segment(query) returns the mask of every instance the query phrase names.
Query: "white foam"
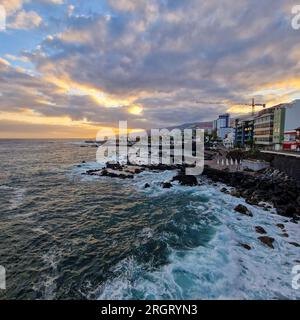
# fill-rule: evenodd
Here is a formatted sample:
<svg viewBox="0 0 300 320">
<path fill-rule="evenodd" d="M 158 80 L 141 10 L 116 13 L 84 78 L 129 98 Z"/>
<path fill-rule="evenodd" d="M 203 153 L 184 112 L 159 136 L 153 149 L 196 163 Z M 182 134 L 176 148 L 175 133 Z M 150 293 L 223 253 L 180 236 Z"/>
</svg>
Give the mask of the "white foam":
<svg viewBox="0 0 300 320">
<path fill-rule="evenodd" d="M 280 236 L 282 232 L 275 224 L 282 223 L 287 219 L 275 214 L 267 213 L 260 208 L 247 205 L 243 200 L 231 197 L 210 186 L 206 185 L 196 188 L 189 189 L 195 197 L 205 196 L 210 198 L 209 204 L 210 214 L 214 214 L 220 222 L 214 237 L 208 245 L 189 250 L 172 250 L 168 264 L 155 271 L 150 272 L 148 266 L 138 264 L 134 257 L 127 258 L 119 263 L 112 271 L 116 275 L 96 289 L 99 299 L 230 299 L 295 299 L 300 298 L 300 294 L 291 287 L 292 276 L 291 271 L 298 256 L 299 249 L 287 243 L 293 241 L 300 243 L 300 239 L 297 225 L 290 223 L 284 223 L 289 236 L 288 240 Z M 258 239 L 260 235 L 255 232 L 256 225 L 264 227 L 269 235 L 275 239 L 273 250 L 263 245 Z M 253 213 L 254 217 L 243 216 L 233 210 L 238 203 L 245 203 Z M 251 246 L 252 250 L 248 251 L 239 244 L 244 243 Z M 199 207 L 203 213 L 203 204 L 198 204 L 195 208 Z M 182 187 L 178 186 L 177 190 L 187 191 Z M 151 185 L 156 181 L 151 180 Z"/>
<path fill-rule="evenodd" d="M 62 256 L 62 251 L 54 246 L 45 254 L 42 257 L 44 264 L 47 269 L 47 273 L 41 274 L 39 283 L 33 286 L 33 290 L 44 293 L 42 299 L 50 300 L 55 299 L 57 290 L 57 284 L 56 282 L 59 277 L 59 273 L 57 268 Z"/>
</svg>

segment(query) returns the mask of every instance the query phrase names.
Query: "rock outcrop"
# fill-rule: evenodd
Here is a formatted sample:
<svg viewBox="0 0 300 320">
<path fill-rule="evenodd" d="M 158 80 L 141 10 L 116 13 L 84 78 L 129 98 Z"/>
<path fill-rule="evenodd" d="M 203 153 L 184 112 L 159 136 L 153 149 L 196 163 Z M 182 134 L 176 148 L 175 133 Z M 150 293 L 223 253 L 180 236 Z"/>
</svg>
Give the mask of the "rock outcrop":
<svg viewBox="0 0 300 320">
<path fill-rule="evenodd" d="M 257 233 L 262 234 L 267 234 L 267 233 L 264 228 L 260 226 L 256 226 L 255 229 Z"/>
<path fill-rule="evenodd" d="M 198 184 L 197 178 L 195 176 L 187 175 L 180 173 L 171 180 L 173 181 L 177 181 L 181 184 L 179 185 L 188 186 L 197 186 Z"/>
<path fill-rule="evenodd" d="M 163 182 L 162 184 L 162 188 L 167 189 L 173 188 L 172 187 L 173 185 L 169 182 Z"/>
<path fill-rule="evenodd" d="M 253 215 L 249 209 L 245 206 L 241 204 L 237 205 L 239 206 L 236 206 L 234 210 L 235 210 L 235 211 L 247 216 L 252 217 Z"/>
<path fill-rule="evenodd" d="M 234 196 L 240 196 L 246 199 L 246 202 L 251 205 L 258 205 L 270 210 L 271 204 L 277 209 L 278 214 L 295 219 L 294 220 L 297 224 L 297 218 L 300 214 L 300 207 L 298 203 L 299 201 L 300 187 L 294 179 L 289 177 L 283 173 L 273 169 L 265 169 L 257 173 L 239 172 L 230 172 L 214 169 L 205 165 L 204 173 L 203 174 L 213 181 L 223 183 L 236 189 L 231 194 Z"/>
<path fill-rule="evenodd" d="M 274 249 L 274 248 L 273 244 L 275 240 L 274 239 L 274 238 L 266 236 L 262 236 L 258 238 L 261 242 L 267 246 L 272 249 Z"/>
</svg>

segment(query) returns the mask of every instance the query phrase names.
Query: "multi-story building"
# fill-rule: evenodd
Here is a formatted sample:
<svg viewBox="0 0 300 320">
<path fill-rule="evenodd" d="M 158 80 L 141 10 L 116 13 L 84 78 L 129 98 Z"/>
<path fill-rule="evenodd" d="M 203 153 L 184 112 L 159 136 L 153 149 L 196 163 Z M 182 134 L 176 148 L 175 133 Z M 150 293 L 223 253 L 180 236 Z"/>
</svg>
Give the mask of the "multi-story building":
<svg viewBox="0 0 300 320">
<path fill-rule="evenodd" d="M 218 137 L 223 140 L 227 137 L 228 134 L 233 132 L 233 130 L 230 126 L 230 115 L 226 113 L 219 116 L 219 117 L 214 123 L 214 128 L 216 129 Z"/>
<path fill-rule="evenodd" d="M 247 117 L 249 118 L 241 119 L 236 119 L 235 132 L 235 145 L 241 147 L 247 146 L 251 146 L 253 145 L 254 127 L 254 118 L 252 117 Z"/>
<path fill-rule="evenodd" d="M 284 135 L 285 121 L 286 110 L 283 105 L 279 105 L 274 108 L 274 113 L 273 132 L 273 142 L 275 150 L 281 150 L 284 139 Z"/>
<path fill-rule="evenodd" d="M 299 127 L 300 123 L 300 100 L 292 101 L 294 102 L 279 105 L 274 107 L 274 118 L 273 137 L 273 141 L 275 150 L 280 150 L 284 145 L 284 149 L 291 142 L 290 138 L 292 139 L 293 135 L 297 133 L 295 128 Z M 288 135 L 290 137 L 287 139 Z"/>
<path fill-rule="evenodd" d="M 265 148 L 271 149 L 273 145 L 273 138 L 274 116 L 274 107 L 263 110 L 261 111 L 260 111 L 254 121 L 254 144 Z"/>
<path fill-rule="evenodd" d="M 264 147 L 270 149 L 281 150 L 285 140 L 285 133 L 289 133 L 289 134 L 299 127 L 300 121 L 300 100 L 296 100 L 290 103 L 280 104 L 270 108 L 264 110 L 259 113 L 255 120 L 254 138 L 254 142 L 256 145 Z"/>
</svg>

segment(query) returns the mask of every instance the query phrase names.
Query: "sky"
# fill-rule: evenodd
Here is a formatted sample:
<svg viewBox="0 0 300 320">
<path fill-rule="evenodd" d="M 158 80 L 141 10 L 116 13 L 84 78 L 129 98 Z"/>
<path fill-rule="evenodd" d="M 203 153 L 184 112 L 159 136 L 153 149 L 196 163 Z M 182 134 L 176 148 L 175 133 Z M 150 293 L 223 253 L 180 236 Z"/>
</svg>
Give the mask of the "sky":
<svg viewBox="0 0 300 320">
<path fill-rule="evenodd" d="M 163 128 L 184 123 L 215 120 L 220 113 L 229 112 L 234 116 L 251 109 L 239 104 L 251 102 L 252 97 L 268 106 L 300 99 L 300 30 L 294 30 L 291 23 L 294 16 L 292 9 L 297 3 L 293 0 L 130 0 L 0 0 L 0 10 L 4 8 L 6 13 L 6 28 L 0 31 L 0 138 L 95 138 L 97 131 L 118 127 L 119 120 L 127 120 L 130 128 L 135 129 Z"/>
</svg>

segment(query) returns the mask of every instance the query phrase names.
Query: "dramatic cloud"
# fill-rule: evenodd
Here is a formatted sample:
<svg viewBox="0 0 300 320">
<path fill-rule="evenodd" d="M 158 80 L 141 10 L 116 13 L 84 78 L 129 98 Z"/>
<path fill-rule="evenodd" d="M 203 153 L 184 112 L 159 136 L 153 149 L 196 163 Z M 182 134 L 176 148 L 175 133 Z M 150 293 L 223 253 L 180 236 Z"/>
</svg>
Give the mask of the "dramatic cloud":
<svg viewBox="0 0 300 320">
<path fill-rule="evenodd" d="M 299 98 L 300 80 L 299 32 L 292 29 L 291 25 L 293 1 L 289 0 L 252 0 L 196 1 L 163 0 L 143 1 L 109 0 L 101 2 L 69 2 L 44 0 L 38 3 L 56 4 L 61 10 L 61 15 L 55 11 L 55 16 L 36 11 L 46 25 L 43 29 L 37 19 L 33 26 L 47 31 L 37 46 L 21 51 L 21 58 L 31 62 L 33 69 L 28 71 L 21 70 L 14 66 L 0 64 L 0 107 L 4 111 L 29 109 L 43 117 L 68 117 L 76 121 L 87 121 L 96 125 L 117 125 L 117 120 L 129 119 L 130 125 L 146 128 L 156 126 L 168 126 L 186 122 L 212 120 L 223 111 L 242 112 L 239 103 L 250 102 L 252 97 L 269 104 Z M 10 9 L 16 19 L 25 4 L 32 11 L 39 9 L 33 6 L 33 1 L 16 1 Z M 9 58 L 9 51 L 2 58 L 16 64 L 18 59 Z M 24 22 L 22 29 L 27 28 Z"/>
</svg>

